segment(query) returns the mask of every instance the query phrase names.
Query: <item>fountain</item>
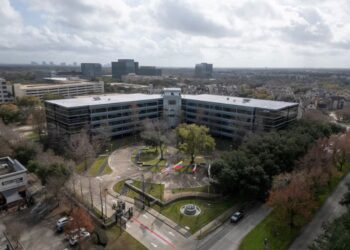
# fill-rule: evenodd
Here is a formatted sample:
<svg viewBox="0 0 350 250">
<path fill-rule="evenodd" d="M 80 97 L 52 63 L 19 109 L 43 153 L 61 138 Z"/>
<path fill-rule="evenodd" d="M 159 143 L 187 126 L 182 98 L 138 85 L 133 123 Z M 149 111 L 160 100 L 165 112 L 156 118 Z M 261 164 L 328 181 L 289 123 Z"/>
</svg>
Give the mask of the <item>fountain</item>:
<svg viewBox="0 0 350 250">
<path fill-rule="evenodd" d="M 180 208 L 180 212 L 183 214 L 192 216 L 196 216 L 200 214 L 201 212 L 200 208 L 197 206 L 193 204 L 187 204 L 185 205 Z"/>
</svg>

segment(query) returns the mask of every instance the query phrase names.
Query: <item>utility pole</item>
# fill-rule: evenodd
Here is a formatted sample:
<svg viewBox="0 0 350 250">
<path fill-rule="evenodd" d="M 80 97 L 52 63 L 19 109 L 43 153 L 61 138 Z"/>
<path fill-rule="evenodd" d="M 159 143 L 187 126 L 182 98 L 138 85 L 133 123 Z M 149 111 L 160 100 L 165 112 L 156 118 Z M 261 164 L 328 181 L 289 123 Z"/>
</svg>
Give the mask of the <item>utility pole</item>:
<svg viewBox="0 0 350 250">
<path fill-rule="evenodd" d="M 141 174 L 142 180 L 142 195 L 143 209 L 145 209 L 145 185 L 144 174 L 143 173 Z"/>
</svg>

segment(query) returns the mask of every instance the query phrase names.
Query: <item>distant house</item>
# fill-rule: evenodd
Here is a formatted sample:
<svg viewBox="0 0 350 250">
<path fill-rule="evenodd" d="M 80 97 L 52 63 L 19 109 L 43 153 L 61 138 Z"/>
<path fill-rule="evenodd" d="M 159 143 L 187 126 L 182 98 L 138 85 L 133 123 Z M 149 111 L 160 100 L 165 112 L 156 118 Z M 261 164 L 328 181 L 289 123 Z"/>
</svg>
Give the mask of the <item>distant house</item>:
<svg viewBox="0 0 350 250">
<path fill-rule="evenodd" d="M 8 209 L 8 208 L 16 206 L 25 203 L 26 198 L 27 186 L 27 170 L 21 163 L 16 160 L 14 160 L 9 157 L 0 158 L 0 210 Z"/>
</svg>

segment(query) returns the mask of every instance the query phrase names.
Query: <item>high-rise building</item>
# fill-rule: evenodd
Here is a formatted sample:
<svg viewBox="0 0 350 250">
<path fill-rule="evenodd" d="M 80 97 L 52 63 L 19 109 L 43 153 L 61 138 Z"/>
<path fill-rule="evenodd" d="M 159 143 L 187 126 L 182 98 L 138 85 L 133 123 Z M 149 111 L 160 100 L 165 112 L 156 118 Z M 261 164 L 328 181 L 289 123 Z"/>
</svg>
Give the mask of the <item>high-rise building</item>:
<svg viewBox="0 0 350 250">
<path fill-rule="evenodd" d="M 137 74 L 139 65 L 137 61 L 136 63 L 133 59 L 118 59 L 118 61 L 116 62 L 112 62 L 112 77 L 120 80 L 123 75 L 127 75 L 131 73 Z"/>
<path fill-rule="evenodd" d="M 149 76 L 161 76 L 161 69 L 158 69 L 154 66 L 140 66 L 138 71 L 138 75 Z"/>
<path fill-rule="evenodd" d="M 102 75 L 102 68 L 101 64 L 97 63 L 81 63 L 81 73 L 84 78 L 93 79 Z"/>
<path fill-rule="evenodd" d="M 195 65 L 195 77 L 202 78 L 210 78 L 212 77 L 213 65 L 213 64 L 204 63 L 200 63 Z"/>
<path fill-rule="evenodd" d="M 13 94 L 12 85 L 8 84 L 7 83 L 4 78 L 0 78 L 0 103 L 7 103 L 12 102 L 14 101 Z"/>
</svg>

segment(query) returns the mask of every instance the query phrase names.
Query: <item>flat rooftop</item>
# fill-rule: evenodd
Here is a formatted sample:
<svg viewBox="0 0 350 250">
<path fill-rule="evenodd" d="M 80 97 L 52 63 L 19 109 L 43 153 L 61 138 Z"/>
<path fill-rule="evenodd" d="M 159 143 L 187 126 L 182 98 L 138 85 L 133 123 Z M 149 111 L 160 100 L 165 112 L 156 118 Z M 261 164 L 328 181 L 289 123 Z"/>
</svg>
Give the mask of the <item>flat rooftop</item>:
<svg viewBox="0 0 350 250">
<path fill-rule="evenodd" d="M 85 97 L 81 97 L 68 99 L 53 100 L 45 101 L 48 103 L 55 104 L 66 108 L 77 107 L 89 106 L 102 105 L 118 103 L 123 103 L 136 101 L 149 100 L 157 100 L 162 98 L 163 97 L 159 94 L 147 95 L 149 94 L 140 94 L 136 93 L 138 94 L 124 94 L 102 95 Z"/>
<path fill-rule="evenodd" d="M 278 110 L 289 107 L 296 106 L 299 104 L 297 103 L 287 102 L 268 100 L 245 98 L 228 96 L 212 95 L 206 94 L 202 94 L 200 95 L 182 95 L 182 99 L 183 98 L 187 100 L 192 100 L 205 102 L 216 103 L 240 106 L 254 108 L 264 108 L 274 110 Z"/>
<path fill-rule="evenodd" d="M 2 157 L 4 158 L 0 158 L 0 177 L 9 174 L 23 171 L 27 171 L 25 167 L 20 163 L 16 160 L 14 160 L 9 157 Z"/>
</svg>

